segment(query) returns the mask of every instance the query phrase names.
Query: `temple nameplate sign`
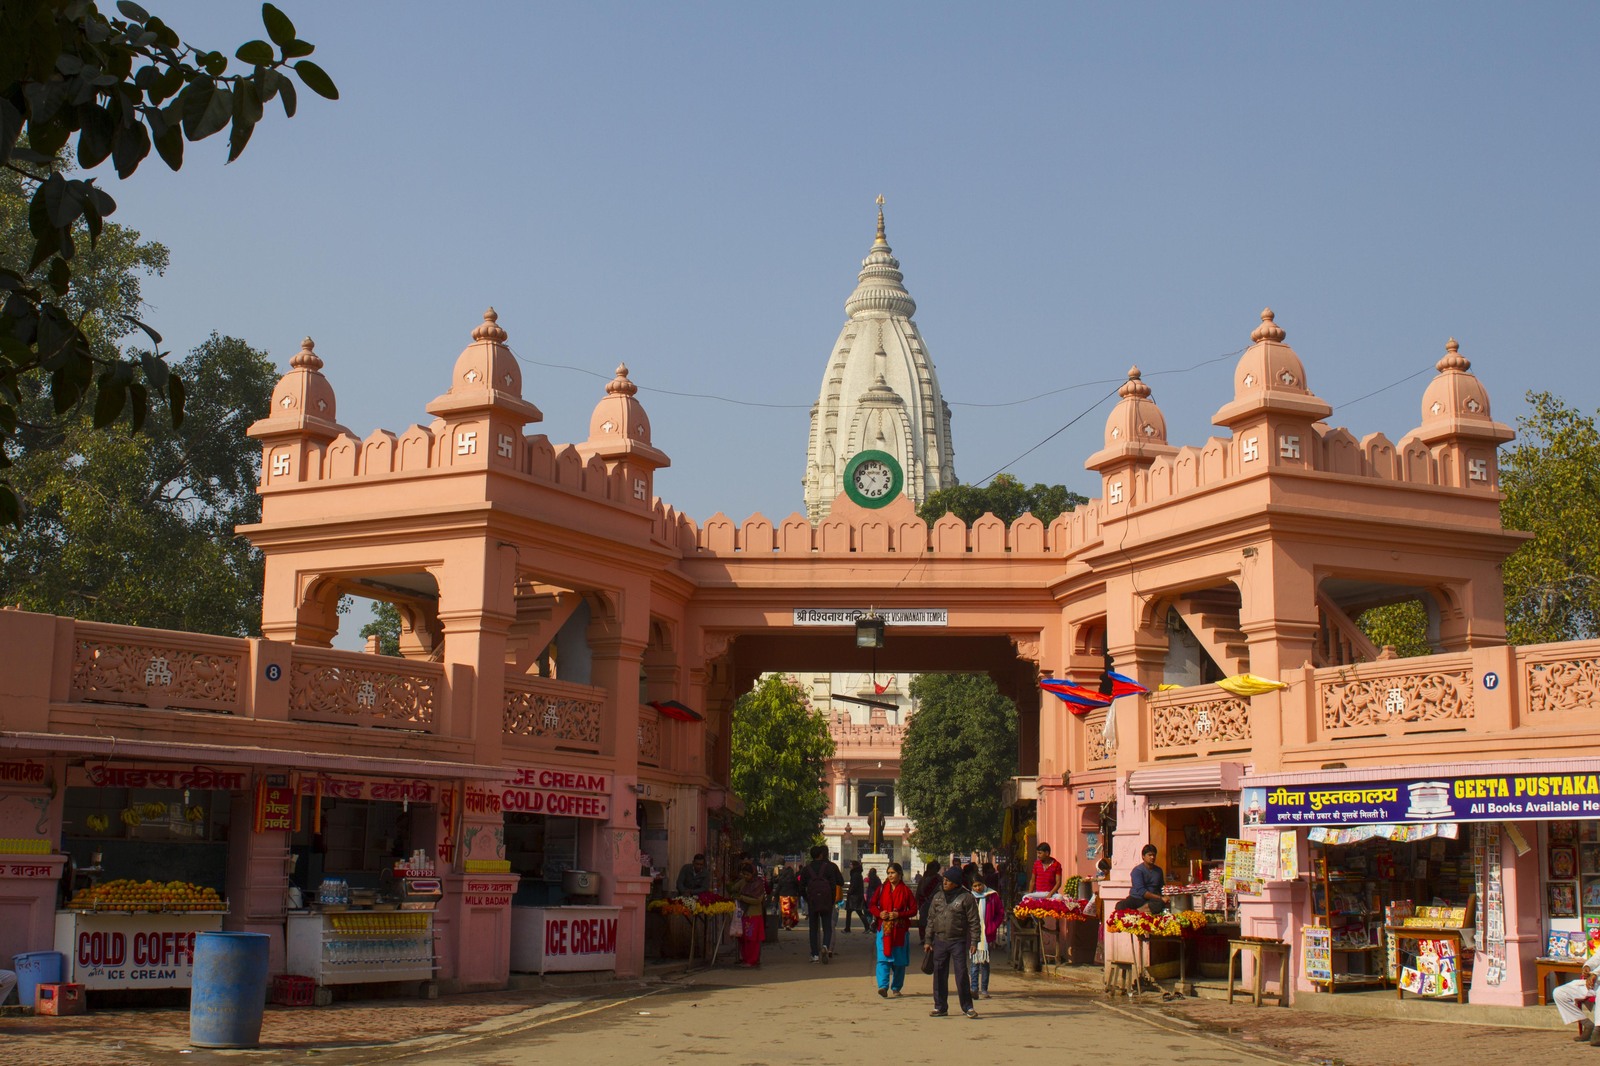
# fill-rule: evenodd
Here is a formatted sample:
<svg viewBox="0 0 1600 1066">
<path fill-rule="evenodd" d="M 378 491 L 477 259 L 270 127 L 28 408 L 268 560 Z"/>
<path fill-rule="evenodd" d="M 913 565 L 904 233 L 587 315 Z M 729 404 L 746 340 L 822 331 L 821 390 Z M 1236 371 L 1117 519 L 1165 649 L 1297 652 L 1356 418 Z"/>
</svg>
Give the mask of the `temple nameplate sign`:
<svg viewBox="0 0 1600 1066">
<path fill-rule="evenodd" d="M 886 625 L 898 627 L 916 626 L 929 627 L 948 627 L 948 608 L 907 609 L 833 608 L 794 608 L 793 613 L 793 626 L 853 626 L 857 621 L 872 616 L 883 619 Z"/>
</svg>

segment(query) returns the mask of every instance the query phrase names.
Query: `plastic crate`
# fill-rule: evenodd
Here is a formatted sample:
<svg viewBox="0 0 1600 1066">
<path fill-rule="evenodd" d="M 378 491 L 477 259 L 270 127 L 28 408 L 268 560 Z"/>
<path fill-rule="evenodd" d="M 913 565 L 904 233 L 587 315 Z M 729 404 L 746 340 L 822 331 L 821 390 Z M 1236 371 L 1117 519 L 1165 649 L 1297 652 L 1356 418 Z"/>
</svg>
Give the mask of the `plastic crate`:
<svg viewBox="0 0 1600 1066">
<path fill-rule="evenodd" d="M 269 999 L 272 1004 L 288 1007 L 304 1007 L 313 1005 L 315 992 L 315 982 L 312 978 L 298 975 L 280 974 L 272 976 L 269 994 Z"/>
<path fill-rule="evenodd" d="M 83 1014 L 87 1011 L 84 987 L 82 983 L 41 983 L 36 988 L 34 1011 L 37 1016 L 61 1016 Z"/>
</svg>

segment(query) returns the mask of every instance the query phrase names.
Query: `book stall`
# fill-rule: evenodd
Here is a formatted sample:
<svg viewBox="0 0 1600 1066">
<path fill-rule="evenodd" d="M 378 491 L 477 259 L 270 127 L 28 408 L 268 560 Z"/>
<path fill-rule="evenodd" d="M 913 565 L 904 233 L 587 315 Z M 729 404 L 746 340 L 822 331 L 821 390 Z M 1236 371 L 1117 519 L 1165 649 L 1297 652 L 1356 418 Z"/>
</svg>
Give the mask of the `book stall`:
<svg viewBox="0 0 1600 1066">
<path fill-rule="evenodd" d="M 1475 827 L 1469 844 L 1455 822 L 1421 825 L 1381 825 L 1311 829 L 1311 924 L 1302 929 L 1302 964 L 1305 977 L 1319 992 L 1396 988 L 1398 994 L 1464 1001 L 1478 942 L 1478 903 L 1487 882 L 1488 827 Z M 1493 905 L 1502 930 L 1499 940 L 1503 959 L 1503 916 L 1495 878 Z"/>
</svg>

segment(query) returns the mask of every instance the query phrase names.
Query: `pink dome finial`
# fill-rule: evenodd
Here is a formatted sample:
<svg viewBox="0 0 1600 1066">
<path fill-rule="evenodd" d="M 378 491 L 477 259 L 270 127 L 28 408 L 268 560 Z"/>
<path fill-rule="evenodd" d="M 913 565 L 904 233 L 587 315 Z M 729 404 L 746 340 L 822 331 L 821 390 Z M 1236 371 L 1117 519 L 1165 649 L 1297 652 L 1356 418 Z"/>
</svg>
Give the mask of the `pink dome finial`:
<svg viewBox="0 0 1600 1066">
<path fill-rule="evenodd" d="M 637 385 L 629 380 L 629 371 L 626 364 L 619 364 L 616 370 L 616 376 L 606 387 L 607 395 L 613 395 L 634 396 L 638 390 Z"/>
<path fill-rule="evenodd" d="M 1146 398 L 1150 396 L 1151 392 L 1150 388 L 1142 382 L 1142 375 L 1140 370 L 1135 364 L 1128 372 L 1127 376 L 1128 380 L 1119 388 L 1118 395 L 1124 398 Z"/>
<path fill-rule="evenodd" d="M 507 339 L 508 335 L 506 331 L 498 325 L 498 317 L 492 305 L 484 312 L 483 322 L 473 330 L 471 335 L 474 341 L 485 341 L 503 344 Z"/>
<path fill-rule="evenodd" d="M 1446 346 L 1447 352 L 1436 365 L 1436 369 L 1442 373 L 1449 371 L 1460 371 L 1464 372 L 1470 370 L 1470 362 L 1459 354 L 1459 345 L 1456 339 L 1452 337 L 1448 341 Z"/>
<path fill-rule="evenodd" d="M 1258 343 L 1266 342 L 1281 343 L 1286 339 L 1286 332 L 1276 324 L 1274 313 L 1270 307 L 1264 309 L 1261 313 L 1261 324 L 1251 333 L 1251 341 Z"/>
<path fill-rule="evenodd" d="M 324 365 L 323 361 L 315 354 L 313 338 L 307 337 L 303 339 L 301 348 L 291 360 L 291 367 L 304 370 L 319 371 Z"/>
</svg>

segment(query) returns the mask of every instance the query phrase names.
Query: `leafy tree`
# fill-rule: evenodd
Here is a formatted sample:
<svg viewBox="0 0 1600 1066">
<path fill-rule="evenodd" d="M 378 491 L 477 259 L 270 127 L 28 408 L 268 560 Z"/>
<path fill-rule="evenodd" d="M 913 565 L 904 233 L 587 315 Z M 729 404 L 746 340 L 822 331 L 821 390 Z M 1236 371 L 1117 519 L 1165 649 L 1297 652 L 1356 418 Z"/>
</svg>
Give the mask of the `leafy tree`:
<svg viewBox="0 0 1600 1066">
<path fill-rule="evenodd" d="M 74 301 L 75 275 L 85 271 L 80 246 L 96 249 L 116 202 L 90 178 L 68 179 L 57 158 L 75 140 L 77 162 L 88 169 L 110 159 L 119 178 L 131 176 L 153 148 L 170 169 L 182 167 L 184 140 L 197 141 L 229 129 L 229 161 L 239 156 L 274 97 L 292 118 L 297 93 L 285 67 L 316 94 L 337 100 L 337 90 L 325 71 L 307 59 L 314 47 L 298 38 L 291 20 L 270 3 L 261 9 L 268 38 L 244 43 L 234 55 L 249 71 L 231 74 L 225 54 L 183 44 L 177 32 L 130 0 L 116 4 L 122 18 L 107 17 L 92 0 L 6 0 L 0 7 L 0 168 L 20 178 L 28 192 L 27 233 L 20 245 L 24 265 L 0 269 L 0 470 L 7 469 L 27 384 L 41 380 L 57 417 L 89 404 L 94 428 L 108 426 L 126 412 L 133 431 L 142 429 L 152 398 L 163 401 L 167 418 L 181 424 L 185 409 L 185 382 L 164 363 L 160 335 L 123 308 L 101 304 L 101 315 L 119 315 L 148 334 L 156 349 L 137 353 L 108 352 L 83 325 L 82 301 Z M 21 506 L 9 477 L 0 482 L 0 523 L 19 523 Z"/>
<path fill-rule="evenodd" d="M 96 430 L 86 411 L 38 426 L 25 420 L 35 407 L 50 407 L 36 389 L 24 388 L 20 406 L 27 445 L 12 470 L 14 482 L 31 510 L 26 525 L 0 530 L 0 602 L 93 620 L 230 635 L 254 634 L 259 628 L 262 576 L 260 555 L 233 532 L 235 525 L 259 519 L 258 479 L 260 447 L 244 433 L 256 413 L 267 409 L 279 372 L 270 358 L 241 341 L 213 334 L 175 367 L 191 382 L 188 417 L 176 428 L 163 416 L 137 435 L 122 425 Z M 164 416 L 163 399 L 153 405 Z"/>
<path fill-rule="evenodd" d="M 1526 396 L 1532 412 L 1518 419 L 1518 440 L 1501 454 L 1502 521 L 1506 527 L 1531 532 L 1534 536 L 1507 559 L 1503 568 L 1509 641 L 1515 645 L 1600 637 L 1600 438 L 1594 417 L 1575 410 L 1548 392 L 1531 392 Z"/>
<path fill-rule="evenodd" d="M 1357 625 L 1367 637 L 1380 651 L 1386 646 L 1392 646 L 1400 657 L 1413 657 L 1433 654 L 1433 649 L 1427 641 L 1427 613 L 1420 600 L 1413 599 L 1366 610 L 1355 620 Z"/>
<path fill-rule="evenodd" d="M 399 610 L 395 605 L 386 601 L 375 600 L 371 601 L 372 619 L 360 629 L 359 634 L 362 638 L 379 637 L 379 654 L 397 657 L 401 654 L 399 644 L 401 629 L 401 618 Z"/>
<path fill-rule="evenodd" d="M 1049 486 L 1040 483 L 1028 488 L 1010 474 L 999 474 L 986 486 L 958 485 L 932 493 L 918 510 L 919 517 L 931 524 L 951 512 L 969 525 L 986 513 L 992 513 L 1009 525 L 1024 513 L 1031 513 L 1047 526 L 1063 512 L 1087 502 L 1086 498 L 1059 485 Z"/>
<path fill-rule="evenodd" d="M 1017 714 L 1014 704 L 1000 693 L 991 678 L 982 674 L 924 674 L 914 678 L 909 689 L 918 707 L 908 726 L 902 748 L 900 791 L 908 816 L 916 823 L 915 844 L 920 852 L 934 855 L 998 847 L 1003 827 L 1002 788 L 1017 771 Z"/>
<path fill-rule="evenodd" d="M 730 758 L 730 786 L 746 805 L 737 823 L 749 851 L 787 853 L 803 850 L 819 838 L 827 798 L 822 788 L 825 765 L 836 749 L 823 714 L 812 708 L 804 691 L 791 679 L 769 674 L 751 691 L 739 697 L 734 706 Z"/>
</svg>

